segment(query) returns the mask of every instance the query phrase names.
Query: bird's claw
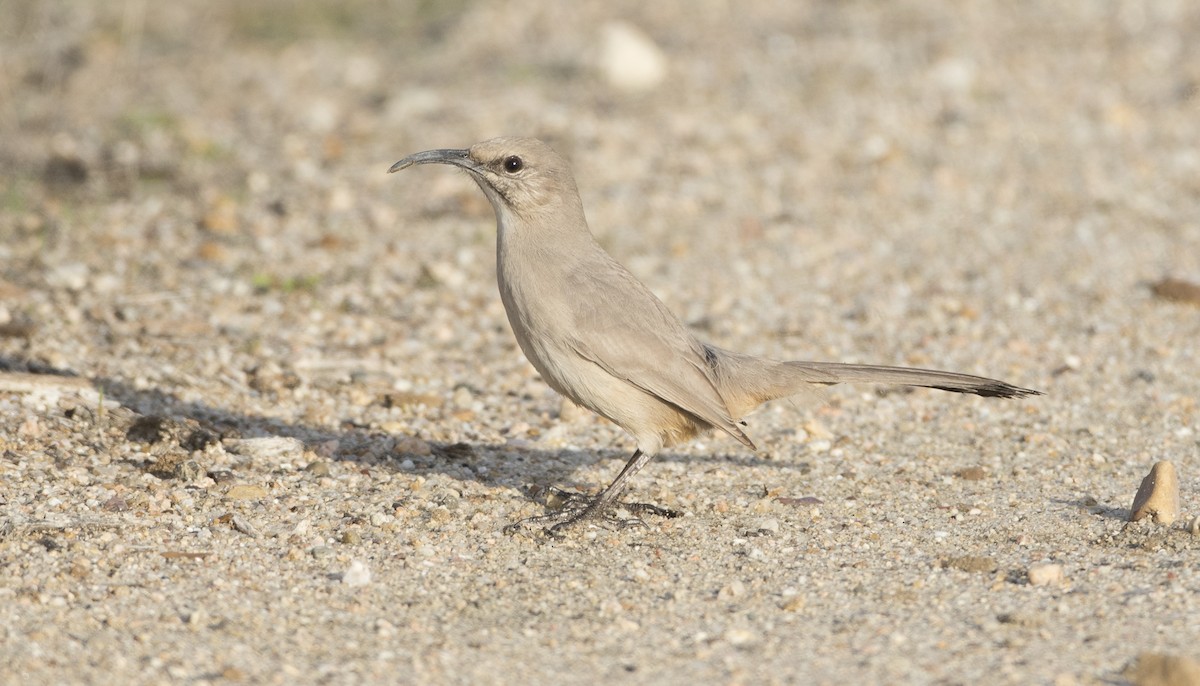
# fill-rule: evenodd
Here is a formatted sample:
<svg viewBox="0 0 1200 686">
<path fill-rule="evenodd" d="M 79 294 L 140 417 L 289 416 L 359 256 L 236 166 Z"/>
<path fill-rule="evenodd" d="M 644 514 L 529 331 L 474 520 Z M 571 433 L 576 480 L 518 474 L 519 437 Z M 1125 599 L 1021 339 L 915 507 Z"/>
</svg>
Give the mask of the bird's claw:
<svg viewBox="0 0 1200 686">
<path fill-rule="evenodd" d="M 650 515 L 666 518 L 676 518 L 682 516 L 682 512 L 646 503 L 627 503 L 618 501 L 596 506 L 598 497 L 551 487 L 546 500 L 546 506 L 554 511 L 545 514 L 526 518 L 504 527 L 503 532 L 509 536 L 530 528 L 543 527 L 543 532 L 549 537 L 560 538 L 566 531 L 584 521 L 596 521 L 614 528 L 623 529 L 648 526 L 639 515 Z M 629 517 L 619 516 L 622 511 L 635 516 Z"/>
</svg>

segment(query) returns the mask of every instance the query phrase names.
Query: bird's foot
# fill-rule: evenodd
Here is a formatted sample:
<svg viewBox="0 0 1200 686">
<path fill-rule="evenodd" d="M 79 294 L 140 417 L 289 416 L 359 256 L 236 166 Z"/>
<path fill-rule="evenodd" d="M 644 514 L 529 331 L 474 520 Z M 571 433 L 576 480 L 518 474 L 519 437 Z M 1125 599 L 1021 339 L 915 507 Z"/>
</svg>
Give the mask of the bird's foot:
<svg viewBox="0 0 1200 686">
<path fill-rule="evenodd" d="M 547 536 L 558 537 L 583 521 L 596 521 L 604 525 L 619 529 L 647 526 L 640 516 L 651 515 L 666 518 L 676 518 L 682 516 L 682 512 L 646 503 L 627 503 L 619 501 L 600 502 L 598 497 L 551 487 L 546 499 L 546 506 L 553 511 L 546 514 L 525 518 L 505 527 L 504 532 L 511 535 L 525 529 L 541 527 Z M 625 513 L 633 516 L 624 517 Z"/>
</svg>

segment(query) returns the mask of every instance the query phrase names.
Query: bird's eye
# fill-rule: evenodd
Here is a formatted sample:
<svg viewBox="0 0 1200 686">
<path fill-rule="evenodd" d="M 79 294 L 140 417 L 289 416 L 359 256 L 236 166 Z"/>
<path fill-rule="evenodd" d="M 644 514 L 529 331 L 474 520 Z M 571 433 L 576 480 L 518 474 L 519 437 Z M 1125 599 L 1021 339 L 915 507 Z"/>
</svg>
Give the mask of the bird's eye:
<svg viewBox="0 0 1200 686">
<path fill-rule="evenodd" d="M 503 165 L 506 172 L 511 173 L 515 173 L 521 170 L 524 165 L 522 159 L 516 155 L 505 158 Z"/>
</svg>

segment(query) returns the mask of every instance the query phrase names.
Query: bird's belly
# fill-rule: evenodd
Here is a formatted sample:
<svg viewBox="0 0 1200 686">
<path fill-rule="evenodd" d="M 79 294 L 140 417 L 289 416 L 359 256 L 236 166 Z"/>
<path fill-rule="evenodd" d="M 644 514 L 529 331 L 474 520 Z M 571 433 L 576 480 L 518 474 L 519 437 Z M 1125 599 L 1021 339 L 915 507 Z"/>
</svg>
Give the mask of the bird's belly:
<svg viewBox="0 0 1200 686">
<path fill-rule="evenodd" d="M 653 395 L 624 379 L 614 376 L 602 367 L 580 356 L 573 350 L 552 350 L 529 340 L 519 338 L 522 348 L 530 362 L 552 388 L 578 405 L 585 407 L 610 420 L 632 435 L 644 452 L 657 452 L 661 447 L 683 441 L 711 427 L 694 416 Z"/>
</svg>

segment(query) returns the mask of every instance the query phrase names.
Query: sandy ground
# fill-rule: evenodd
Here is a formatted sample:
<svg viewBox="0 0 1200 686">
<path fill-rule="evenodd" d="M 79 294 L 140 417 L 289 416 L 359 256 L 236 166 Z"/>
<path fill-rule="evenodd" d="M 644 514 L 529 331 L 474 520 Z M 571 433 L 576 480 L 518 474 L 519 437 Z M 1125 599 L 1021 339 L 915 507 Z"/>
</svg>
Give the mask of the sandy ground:
<svg viewBox="0 0 1200 686">
<path fill-rule="evenodd" d="M 100 683 L 1151 683 L 1132 666 L 1144 652 L 1200 660 L 1200 538 L 1185 527 L 1197 513 L 1200 308 L 1154 295 L 1150 285 L 1166 277 L 1200 282 L 1200 8 L 1193 2 L 605 2 L 103 2 L 0 0 L 0 682 L 17 684 Z M 687 516 L 622 531 L 591 527 L 559 541 L 500 532 L 510 521 L 540 512 L 546 487 L 601 488 L 634 447 L 614 425 L 566 411 L 517 350 L 494 287 L 494 218 L 483 196 L 462 173 L 427 166 L 387 176 L 389 164 L 419 149 L 464 146 L 502 133 L 542 136 L 572 160 L 595 235 L 704 337 L 731 349 L 775 356 L 929 366 L 984 374 L 1045 391 L 1044 397 L 1002 402 L 933 392 L 839 386 L 818 403 L 776 402 L 749 419 L 758 454 L 718 435 L 669 450 L 633 481 L 632 497 L 684 510 Z M 1181 474 L 1184 516 L 1173 526 L 1126 521 L 1138 483 L 1157 460 L 1172 460 Z M 1043 585 L 1028 576 L 1058 566 Z"/>
</svg>

